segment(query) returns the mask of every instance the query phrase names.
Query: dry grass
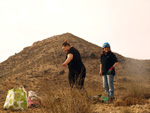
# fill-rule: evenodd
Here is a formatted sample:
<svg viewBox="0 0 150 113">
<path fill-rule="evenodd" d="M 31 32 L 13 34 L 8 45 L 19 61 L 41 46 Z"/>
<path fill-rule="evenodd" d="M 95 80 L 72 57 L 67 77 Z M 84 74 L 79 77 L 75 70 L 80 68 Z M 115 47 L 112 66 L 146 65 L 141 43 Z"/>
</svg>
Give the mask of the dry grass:
<svg viewBox="0 0 150 113">
<path fill-rule="evenodd" d="M 126 106 L 135 105 L 139 103 L 139 101 L 143 101 L 142 100 L 135 98 L 131 97 L 127 97 L 125 100 L 125 102 Z"/>
<path fill-rule="evenodd" d="M 119 99 L 115 101 L 114 104 L 115 107 L 120 106 L 126 106 L 125 100 L 124 102 L 122 99 Z"/>
<path fill-rule="evenodd" d="M 142 84 L 136 84 L 132 83 L 134 84 L 130 84 L 127 89 L 128 95 L 129 97 L 140 98 L 144 98 L 144 96 L 147 92 L 145 86 Z"/>
<path fill-rule="evenodd" d="M 145 88 L 144 84 L 138 84 L 133 82 L 130 84 L 128 84 L 127 88 L 126 86 L 126 91 L 125 96 L 121 99 L 116 100 L 114 104 L 114 106 L 129 106 L 139 104 L 143 104 L 147 102 L 146 98 L 147 99 L 150 98 L 150 94 L 147 92 L 150 91 L 146 88 Z"/>
<path fill-rule="evenodd" d="M 44 107 L 42 108 L 42 112 L 45 113 L 91 113 L 92 111 L 91 106 L 90 108 L 90 103 L 88 101 L 87 95 L 85 91 L 84 90 L 80 90 L 75 88 L 71 90 L 68 88 L 61 89 L 62 87 L 57 86 L 56 88 L 56 85 L 54 89 L 54 87 L 52 88 L 45 87 L 43 88 L 45 92 L 45 95 L 44 95 L 42 103 L 43 103 Z M 55 90 L 56 89 L 58 90 Z"/>
<path fill-rule="evenodd" d="M 126 109 L 123 109 L 122 113 L 133 113 L 133 111 L 128 108 L 124 108 Z"/>
</svg>

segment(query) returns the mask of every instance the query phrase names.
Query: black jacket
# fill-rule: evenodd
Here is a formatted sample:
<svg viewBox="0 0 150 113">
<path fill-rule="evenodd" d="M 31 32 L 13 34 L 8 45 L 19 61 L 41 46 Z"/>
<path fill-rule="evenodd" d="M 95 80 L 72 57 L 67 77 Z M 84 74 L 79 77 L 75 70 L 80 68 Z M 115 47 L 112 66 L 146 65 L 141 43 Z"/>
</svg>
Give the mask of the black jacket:
<svg viewBox="0 0 150 113">
<path fill-rule="evenodd" d="M 108 53 L 104 54 L 101 55 L 101 59 L 102 69 L 102 75 L 107 75 L 108 71 L 114 64 L 114 63 L 118 62 L 117 58 L 116 58 L 115 54 L 110 51 Z M 112 72 L 113 75 L 115 75 L 115 69 L 113 69 Z"/>
<path fill-rule="evenodd" d="M 66 59 L 67 59 L 67 55 L 70 53 L 73 54 L 73 59 L 72 60 L 68 65 L 69 70 L 71 71 L 72 70 L 76 70 L 76 71 L 80 70 L 83 65 L 79 51 L 73 47 L 71 47 L 68 51 L 66 55 Z"/>
</svg>

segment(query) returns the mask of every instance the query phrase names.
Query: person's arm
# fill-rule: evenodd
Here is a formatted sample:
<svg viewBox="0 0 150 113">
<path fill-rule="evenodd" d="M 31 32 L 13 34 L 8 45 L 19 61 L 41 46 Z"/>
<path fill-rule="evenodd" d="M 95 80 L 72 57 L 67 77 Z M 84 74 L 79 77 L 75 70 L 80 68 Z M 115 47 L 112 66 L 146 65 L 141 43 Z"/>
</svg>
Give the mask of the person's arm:
<svg viewBox="0 0 150 113">
<path fill-rule="evenodd" d="M 111 74 L 112 70 L 118 65 L 118 62 L 114 63 L 114 65 L 108 70 L 108 74 Z"/>
<path fill-rule="evenodd" d="M 70 63 L 73 58 L 73 54 L 69 54 L 68 53 L 67 58 L 63 64 L 62 65 L 62 66 L 66 66 Z"/>
<path fill-rule="evenodd" d="M 111 67 L 115 68 L 118 64 L 118 60 L 116 56 L 114 55 L 116 54 L 112 54 L 113 56 L 112 55 L 112 60 L 115 62 L 113 66 Z"/>
<path fill-rule="evenodd" d="M 112 60 L 115 62 L 113 66 L 108 70 L 108 74 L 111 74 L 112 70 L 118 65 L 118 61 L 116 56 L 114 55 L 116 54 L 112 54 Z"/>
<path fill-rule="evenodd" d="M 102 64 L 100 64 L 100 70 L 99 74 L 101 77 L 102 73 Z"/>
<path fill-rule="evenodd" d="M 114 63 L 115 64 L 111 67 L 115 68 L 118 64 L 118 62 Z"/>
</svg>

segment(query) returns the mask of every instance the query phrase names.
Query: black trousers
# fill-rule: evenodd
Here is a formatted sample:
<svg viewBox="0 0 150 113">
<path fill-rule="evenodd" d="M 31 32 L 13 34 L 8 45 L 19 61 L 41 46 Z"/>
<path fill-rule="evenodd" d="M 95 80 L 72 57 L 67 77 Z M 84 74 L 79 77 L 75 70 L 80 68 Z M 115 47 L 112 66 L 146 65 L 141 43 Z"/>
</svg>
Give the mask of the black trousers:
<svg viewBox="0 0 150 113">
<path fill-rule="evenodd" d="M 81 89 L 83 88 L 84 84 L 84 80 L 86 76 L 86 70 L 85 66 L 80 67 L 82 68 L 76 69 L 69 69 L 69 76 L 68 74 L 69 83 L 72 89 L 74 87 Z"/>
</svg>

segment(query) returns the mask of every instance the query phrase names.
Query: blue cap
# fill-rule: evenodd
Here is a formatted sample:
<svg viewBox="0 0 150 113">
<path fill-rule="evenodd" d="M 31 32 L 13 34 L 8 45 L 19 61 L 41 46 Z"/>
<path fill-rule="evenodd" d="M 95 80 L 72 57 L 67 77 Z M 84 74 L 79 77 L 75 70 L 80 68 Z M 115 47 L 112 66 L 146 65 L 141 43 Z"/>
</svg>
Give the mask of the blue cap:
<svg viewBox="0 0 150 113">
<path fill-rule="evenodd" d="M 107 47 L 110 47 L 110 44 L 107 42 L 105 42 L 102 47 L 103 49 Z"/>
</svg>

